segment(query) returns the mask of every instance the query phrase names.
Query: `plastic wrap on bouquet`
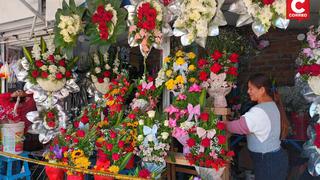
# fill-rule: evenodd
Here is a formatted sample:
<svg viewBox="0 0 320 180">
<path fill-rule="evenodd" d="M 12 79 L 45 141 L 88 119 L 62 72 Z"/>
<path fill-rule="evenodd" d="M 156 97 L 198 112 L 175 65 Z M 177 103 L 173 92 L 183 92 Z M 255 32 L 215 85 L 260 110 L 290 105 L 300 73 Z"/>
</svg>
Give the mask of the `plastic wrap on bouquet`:
<svg viewBox="0 0 320 180">
<path fill-rule="evenodd" d="M 153 174 L 156 176 L 153 178 L 158 179 L 162 178 L 161 177 L 161 174 L 166 167 L 166 163 L 165 162 L 163 163 L 154 163 L 146 162 L 142 162 L 142 166 L 147 169 Z"/>
<path fill-rule="evenodd" d="M 320 95 L 320 76 L 310 76 L 308 80 L 308 82 L 309 86 L 316 95 Z"/>
<path fill-rule="evenodd" d="M 307 82 L 303 80 L 299 74 L 297 74 L 295 80 L 295 86 L 297 86 L 300 90 L 301 88 L 301 93 L 308 102 L 320 102 L 320 96 L 314 93 L 313 90 L 312 90 Z"/>
<path fill-rule="evenodd" d="M 224 167 L 219 169 L 220 170 L 213 169 L 215 168 L 210 168 L 195 166 L 195 168 L 198 174 L 200 175 L 201 179 L 206 180 L 221 180 L 221 177 L 225 169 Z"/>
</svg>

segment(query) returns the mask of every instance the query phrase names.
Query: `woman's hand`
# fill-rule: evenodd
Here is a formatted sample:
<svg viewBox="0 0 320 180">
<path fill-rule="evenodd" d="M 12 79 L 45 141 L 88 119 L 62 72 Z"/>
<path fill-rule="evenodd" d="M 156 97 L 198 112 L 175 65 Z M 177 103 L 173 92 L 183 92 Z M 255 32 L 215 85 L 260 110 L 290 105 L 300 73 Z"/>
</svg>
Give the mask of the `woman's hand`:
<svg viewBox="0 0 320 180">
<path fill-rule="evenodd" d="M 17 96 L 22 97 L 26 97 L 27 95 L 24 91 L 20 90 L 18 90 L 14 92 L 11 94 L 11 97 L 19 97 Z"/>
</svg>

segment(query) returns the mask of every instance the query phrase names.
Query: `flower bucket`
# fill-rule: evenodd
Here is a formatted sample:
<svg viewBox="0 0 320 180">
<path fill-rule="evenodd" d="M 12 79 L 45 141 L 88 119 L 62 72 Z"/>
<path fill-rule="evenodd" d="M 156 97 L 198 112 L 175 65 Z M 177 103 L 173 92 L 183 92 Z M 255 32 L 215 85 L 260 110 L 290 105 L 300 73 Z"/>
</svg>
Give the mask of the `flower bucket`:
<svg viewBox="0 0 320 180">
<path fill-rule="evenodd" d="M 45 169 L 47 175 L 49 180 L 60 180 L 64 179 L 64 173 L 63 169 L 59 168 L 49 167 L 51 166 L 46 166 Z"/>
<path fill-rule="evenodd" d="M 54 81 L 40 78 L 36 78 L 37 82 L 42 89 L 46 91 L 52 92 L 60 90 L 63 88 L 66 82 L 66 79 L 64 78 L 60 80 L 56 80 Z"/>
<path fill-rule="evenodd" d="M 20 122 L 18 123 L 6 124 L 2 124 L 1 127 L 1 136 L 3 148 L 3 151 L 6 152 L 14 154 L 19 154 L 23 152 L 24 126 L 25 128 L 24 122 Z"/>
<path fill-rule="evenodd" d="M 110 82 L 102 82 L 104 83 L 95 82 L 94 85 L 97 91 L 103 94 L 106 94 L 109 90 Z"/>
<path fill-rule="evenodd" d="M 114 178 L 109 176 L 104 176 L 94 175 L 94 179 L 97 180 L 114 180 Z"/>
<path fill-rule="evenodd" d="M 229 94 L 232 88 L 232 86 L 227 86 L 229 87 L 223 87 L 211 89 L 209 87 L 208 92 L 211 98 L 213 98 L 213 106 L 217 108 L 223 108 L 227 107 L 226 95 Z"/>
<path fill-rule="evenodd" d="M 201 179 L 206 180 L 219 180 L 223 179 L 221 177 L 225 169 L 224 167 L 219 169 L 220 170 L 213 169 L 215 168 L 210 168 L 195 166 L 195 168 L 197 172 L 201 178 Z"/>
<path fill-rule="evenodd" d="M 70 174 L 72 175 L 67 175 L 67 180 L 84 180 L 84 175 L 82 174 Z"/>
</svg>

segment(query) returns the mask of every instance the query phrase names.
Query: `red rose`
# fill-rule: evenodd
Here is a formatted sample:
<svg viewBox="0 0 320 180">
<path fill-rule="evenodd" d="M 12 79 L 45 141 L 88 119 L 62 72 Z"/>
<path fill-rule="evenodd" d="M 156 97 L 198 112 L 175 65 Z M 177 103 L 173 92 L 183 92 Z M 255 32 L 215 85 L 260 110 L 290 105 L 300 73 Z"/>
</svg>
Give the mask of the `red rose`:
<svg viewBox="0 0 320 180">
<path fill-rule="evenodd" d="M 238 59 L 239 55 L 235 53 L 233 53 L 229 56 L 229 60 L 233 63 L 237 63 L 240 61 Z"/>
<path fill-rule="evenodd" d="M 198 66 L 199 68 L 203 68 L 203 65 L 204 67 L 207 63 L 207 60 L 205 59 L 199 59 L 198 62 Z"/>
<path fill-rule="evenodd" d="M 114 139 L 115 137 L 116 139 L 117 134 L 115 132 L 111 131 L 110 132 L 110 138 Z"/>
<path fill-rule="evenodd" d="M 56 75 L 56 79 L 58 79 L 59 80 L 63 78 L 63 77 L 62 73 L 57 73 Z"/>
<path fill-rule="evenodd" d="M 105 71 L 103 74 L 104 77 L 110 77 L 110 73 L 111 74 L 109 71 Z"/>
<path fill-rule="evenodd" d="M 73 143 L 77 144 L 79 141 L 77 138 L 73 138 Z"/>
<path fill-rule="evenodd" d="M 66 141 L 70 141 L 71 140 L 71 136 L 69 135 L 68 135 L 65 137 Z"/>
<path fill-rule="evenodd" d="M 59 65 L 65 67 L 66 65 L 65 61 L 66 60 L 62 59 L 59 61 Z"/>
<path fill-rule="evenodd" d="M 100 17 L 97 13 L 92 16 L 92 21 L 93 23 L 97 23 L 101 21 L 101 18 Z"/>
<path fill-rule="evenodd" d="M 216 50 L 215 50 L 213 54 L 211 56 L 212 59 L 216 60 L 216 61 L 222 57 L 222 53 L 220 51 Z"/>
<path fill-rule="evenodd" d="M 65 76 L 67 77 L 65 78 L 70 78 L 72 74 L 71 71 L 66 71 Z"/>
<path fill-rule="evenodd" d="M 262 0 L 264 5 L 268 5 L 272 4 L 275 0 Z"/>
<path fill-rule="evenodd" d="M 86 114 L 82 116 L 80 121 L 84 124 L 87 124 L 89 121 L 89 119 L 87 115 Z"/>
<path fill-rule="evenodd" d="M 219 121 L 217 124 L 217 128 L 220 130 L 224 130 L 225 128 L 225 124 L 224 123 Z"/>
<path fill-rule="evenodd" d="M 137 86 L 137 88 L 140 92 L 142 89 L 142 85 L 141 84 Z"/>
<path fill-rule="evenodd" d="M 48 77 L 48 73 L 44 71 L 42 72 L 41 73 L 41 77 L 43 78 L 47 78 Z"/>
<path fill-rule="evenodd" d="M 193 138 L 189 138 L 187 141 L 187 145 L 190 147 L 191 147 L 195 146 L 196 142 Z"/>
<path fill-rule="evenodd" d="M 46 123 L 48 124 L 47 125 L 52 128 L 56 126 L 56 123 L 54 121 L 50 121 Z"/>
<path fill-rule="evenodd" d="M 223 135 L 219 135 L 217 136 L 218 140 L 218 144 L 221 145 L 226 143 L 226 137 Z"/>
<path fill-rule="evenodd" d="M 129 114 L 128 117 L 129 119 L 134 120 L 136 116 L 134 115 L 136 114 Z"/>
<path fill-rule="evenodd" d="M 82 138 L 83 137 L 85 136 L 85 131 L 81 130 L 77 130 L 76 135 L 77 133 L 77 136 Z"/>
<path fill-rule="evenodd" d="M 220 73 L 219 72 L 222 68 L 222 67 L 219 63 L 215 63 L 211 66 L 210 71 L 216 74 Z"/>
<path fill-rule="evenodd" d="M 116 161 L 120 159 L 120 155 L 118 153 L 114 153 L 113 155 L 112 153 L 112 158 L 115 162 Z"/>
<path fill-rule="evenodd" d="M 153 82 L 154 79 L 150 76 L 147 78 L 148 82 Z"/>
<path fill-rule="evenodd" d="M 104 81 L 102 77 L 99 77 L 98 80 L 99 83 L 103 83 Z"/>
<path fill-rule="evenodd" d="M 37 60 L 35 63 L 36 66 L 39 67 L 39 68 L 43 66 L 44 64 L 41 60 Z"/>
<path fill-rule="evenodd" d="M 99 14 L 103 14 L 105 11 L 104 5 L 99 5 L 97 9 L 97 13 Z"/>
<path fill-rule="evenodd" d="M 110 152 L 112 150 L 113 146 L 113 145 L 108 143 L 106 146 L 106 147 Z"/>
<path fill-rule="evenodd" d="M 108 11 L 103 14 L 103 19 L 108 22 L 112 20 L 113 16 L 112 12 Z"/>
<path fill-rule="evenodd" d="M 226 155 L 229 157 L 233 157 L 235 155 L 234 151 L 229 151 L 229 153 L 228 151 Z"/>
<path fill-rule="evenodd" d="M 228 71 L 226 73 L 234 76 L 238 76 L 237 68 L 235 67 L 229 67 Z"/>
<path fill-rule="evenodd" d="M 124 141 L 120 140 L 119 140 L 118 144 L 119 148 L 123 148 L 125 143 Z"/>
<path fill-rule="evenodd" d="M 148 169 L 141 169 L 139 172 L 139 177 L 144 178 L 150 178 L 151 173 L 150 172 Z"/>
<path fill-rule="evenodd" d="M 51 119 L 55 118 L 55 114 L 53 112 L 49 111 L 48 113 L 47 111 L 47 116 L 50 120 Z"/>
<path fill-rule="evenodd" d="M 39 72 L 37 70 L 33 70 L 31 74 L 33 78 L 37 78 L 39 76 Z"/>
<path fill-rule="evenodd" d="M 212 141 L 208 138 L 204 138 L 203 140 L 202 138 L 201 145 L 204 147 L 209 147 L 210 145 L 210 141 Z"/>
<path fill-rule="evenodd" d="M 66 133 L 66 129 L 62 128 L 60 128 L 60 130 L 61 134 L 65 134 Z"/>
<path fill-rule="evenodd" d="M 62 152 L 63 153 L 67 151 L 68 151 L 69 148 L 65 146 L 64 146 L 61 148 Z"/>
<path fill-rule="evenodd" d="M 199 79 L 202 81 L 206 81 L 208 79 L 208 75 L 205 71 L 201 71 L 199 74 Z"/>
<path fill-rule="evenodd" d="M 79 121 L 74 121 L 73 124 L 75 128 L 78 128 L 79 126 Z"/>
<path fill-rule="evenodd" d="M 207 122 L 209 119 L 209 114 L 205 112 L 203 113 L 201 113 L 199 117 L 202 121 Z"/>
<path fill-rule="evenodd" d="M 55 58 L 54 60 L 54 55 L 49 55 L 48 58 L 49 61 L 54 62 Z"/>
</svg>

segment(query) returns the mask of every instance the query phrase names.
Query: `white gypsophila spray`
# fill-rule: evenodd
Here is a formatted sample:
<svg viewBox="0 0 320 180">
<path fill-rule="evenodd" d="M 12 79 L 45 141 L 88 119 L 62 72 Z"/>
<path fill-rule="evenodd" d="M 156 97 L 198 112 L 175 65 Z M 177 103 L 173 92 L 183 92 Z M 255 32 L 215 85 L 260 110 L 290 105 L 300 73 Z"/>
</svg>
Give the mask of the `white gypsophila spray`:
<svg viewBox="0 0 320 180">
<path fill-rule="evenodd" d="M 32 49 L 31 54 L 32 52 L 32 58 L 33 56 L 36 60 L 40 60 L 41 58 L 41 50 L 40 46 L 36 40 L 35 42 Z"/>
</svg>

